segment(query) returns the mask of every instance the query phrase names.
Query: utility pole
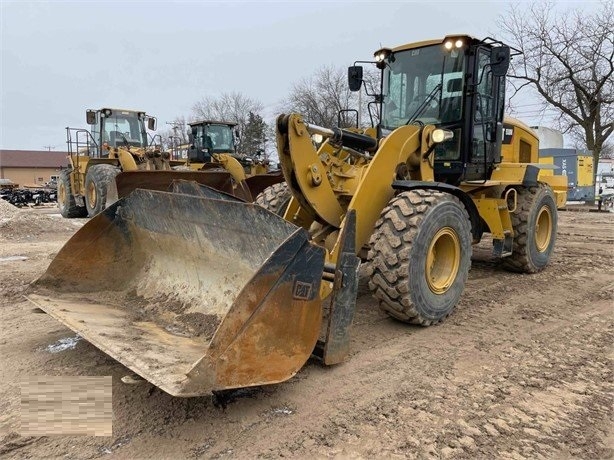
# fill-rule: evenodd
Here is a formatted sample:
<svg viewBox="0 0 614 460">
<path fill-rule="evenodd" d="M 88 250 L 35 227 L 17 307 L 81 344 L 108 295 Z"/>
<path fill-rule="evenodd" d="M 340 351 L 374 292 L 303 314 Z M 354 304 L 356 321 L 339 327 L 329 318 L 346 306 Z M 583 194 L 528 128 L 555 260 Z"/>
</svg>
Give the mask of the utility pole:
<svg viewBox="0 0 614 460">
<path fill-rule="evenodd" d="M 54 148 L 57 146 L 47 145 L 42 147 L 46 149 L 49 151 L 52 151 L 50 150 Z"/>
<path fill-rule="evenodd" d="M 167 122 L 164 124 L 170 125 L 174 135 L 169 136 L 169 147 L 172 152 L 173 159 L 177 159 L 179 156 L 179 146 L 183 143 L 184 137 L 184 133 L 180 133 L 183 124 L 174 120 L 173 122 Z"/>
<path fill-rule="evenodd" d="M 362 91 L 359 90 L 358 93 L 358 126 L 359 128 L 362 127 Z"/>
</svg>

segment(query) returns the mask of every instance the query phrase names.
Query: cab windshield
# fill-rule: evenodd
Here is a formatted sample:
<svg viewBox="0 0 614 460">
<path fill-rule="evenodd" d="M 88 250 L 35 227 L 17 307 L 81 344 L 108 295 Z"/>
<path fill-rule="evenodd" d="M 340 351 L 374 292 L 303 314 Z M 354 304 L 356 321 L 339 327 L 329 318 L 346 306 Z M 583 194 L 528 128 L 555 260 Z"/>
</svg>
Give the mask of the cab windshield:
<svg viewBox="0 0 614 460">
<path fill-rule="evenodd" d="M 437 125 L 458 122 L 462 117 L 462 98 L 464 82 L 464 54 L 462 50 L 445 51 L 441 44 L 398 52 L 389 57 L 383 76 L 383 90 L 382 129 L 393 130 L 403 125 L 414 122 Z"/>
<path fill-rule="evenodd" d="M 137 114 L 129 112 L 114 111 L 111 116 L 107 118 L 103 118 L 103 130 L 102 134 L 103 142 L 107 142 L 110 146 L 115 147 L 122 146 L 147 147 L 146 134 L 143 119 L 139 118 Z"/>
<path fill-rule="evenodd" d="M 209 149 L 209 153 L 230 153 L 234 152 L 234 147 L 232 127 L 225 125 L 210 124 L 206 125 L 200 125 L 196 127 L 196 135 L 195 140 L 196 146 L 200 148 Z"/>
</svg>

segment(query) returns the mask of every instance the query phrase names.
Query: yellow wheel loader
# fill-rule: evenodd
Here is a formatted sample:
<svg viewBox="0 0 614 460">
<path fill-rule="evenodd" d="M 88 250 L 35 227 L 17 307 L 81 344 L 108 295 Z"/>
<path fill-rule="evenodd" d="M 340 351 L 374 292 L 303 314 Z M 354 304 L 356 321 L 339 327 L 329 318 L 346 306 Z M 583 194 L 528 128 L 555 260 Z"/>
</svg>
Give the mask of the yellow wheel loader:
<svg viewBox="0 0 614 460">
<path fill-rule="evenodd" d="M 190 147 L 188 151 L 188 165 L 191 169 L 211 171 L 221 167 L 230 173 L 236 185 L 237 195 L 247 197 L 247 201 L 252 201 L 266 188 L 283 181 L 283 176 L 280 171 L 272 170 L 268 160 L 261 158 L 259 154 L 248 155 L 238 154 L 235 145 L 235 132 L 236 122 L 202 120 L 189 123 L 190 129 L 188 136 L 190 140 Z"/>
<path fill-rule="evenodd" d="M 91 130 L 71 128 L 66 128 L 67 137 L 69 168 L 61 172 L 58 182 L 58 206 L 63 217 L 82 217 L 86 215 L 93 216 L 105 208 L 109 191 L 114 188 L 114 177 L 121 171 L 154 170 L 170 169 L 169 156 L 160 150 L 156 142 L 157 135 L 149 140 L 146 129 L 155 130 L 156 119 L 141 111 L 106 108 L 98 110 L 86 110 L 86 122 L 91 126 Z"/>
<path fill-rule="evenodd" d="M 547 267 L 556 240 L 557 206 L 565 203 L 566 178 L 537 163 L 537 136 L 522 123 L 503 117 L 505 76 L 511 55 L 509 47 L 493 39 L 480 40 L 467 36 L 452 36 L 378 51 L 374 60 L 381 72 L 381 88 L 375 96 L 382 117 L 375 130 L 365 131 L 320 127 L 307 123 L 299 114 L 281 115 L 277 121 L 277 145 L 284 176 L 293 196 L 280 215 L 192 182 L 174 182 L 172 192 L 136 190 L 91 219 L 60 251 L 42 277 L 30 288 L 29 300 L 147 380 L 174 396 L 197 396 L 218 390 L 281 382 L 293 376 L 314 353 L 328 365 L 346 360 L 357 294 L 359 255 L 366 258 L 372 291 L 384 310 L 400 320 L 425 325 L 439 322 L 452 312 L 463 292 L 471 262 L 472 245 L 489 233 L 493 241 L 493 252 L 512 270 L 533 273 Z M 354 66 L 349 69 L 349 86 L 357 91 L 362 86 L 361 67 Z M 317 151 L 310 136 L 322 135 L 327 139 Z"/>
</svg>

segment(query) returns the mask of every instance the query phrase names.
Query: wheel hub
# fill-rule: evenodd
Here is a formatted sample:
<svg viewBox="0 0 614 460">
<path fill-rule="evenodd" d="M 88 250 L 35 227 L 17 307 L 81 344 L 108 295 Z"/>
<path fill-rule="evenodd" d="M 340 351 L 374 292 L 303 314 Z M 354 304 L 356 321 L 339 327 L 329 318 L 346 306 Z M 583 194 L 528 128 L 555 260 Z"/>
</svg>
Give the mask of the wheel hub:
<svg viewBox="0 0 614 460">
<path fill-rule="evenodd" d="M 543 206 L 539 211 L 537 216 L 535 230 L 535 242 L 537 250 L 540 252 L 546 251 L 550 244 L 552 229 L 552 215 L 548 206 Z"/>
<path fill-rule="evenodd" d="M 87 191 L 89 204 L 91 208 L 95 208 L 97 199 L 96 188 L 94 183 L 92 180 L 88 186 L 88 187 Z"/>
<path fill-rule="evenodd" d="M 439 230 L 433 238 L 429 247 L 426 260 L 425 274 L 428 285 L 431 291 L 436 294 L 442 294 L 446 292 L 454 282 L 458 273 L 460 262 L 460 241 L 456 232 L 451 227 L 444 227 Z"/>
<path fill-rule="evenodd" d="M 57 195 L 58 203 L 60 203 L 60 206 L 64 206 L 64 205 L 66 201 L 66 189 L 63 183 L 61 181 L 58 185 Z"/>
</svg>

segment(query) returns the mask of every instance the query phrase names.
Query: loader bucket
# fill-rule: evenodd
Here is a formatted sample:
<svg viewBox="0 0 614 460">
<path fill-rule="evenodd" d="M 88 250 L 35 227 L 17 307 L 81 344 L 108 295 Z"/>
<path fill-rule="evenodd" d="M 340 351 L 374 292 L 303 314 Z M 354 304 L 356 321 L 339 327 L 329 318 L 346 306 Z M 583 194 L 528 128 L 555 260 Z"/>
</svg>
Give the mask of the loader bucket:
<svg viewBox="0 0 614 460">
<path fill-rule="evenodd" d="M 221 170 L 218 165 L 216 170 L 198 171 L 178 171 L 174 170 L 166 171 L 135 171 L 123 172 L 117 175 L 115 179 L 117 190 L 117 198 L 122 198 L 127 196 L 133 191 L 139 188 L 144 189 L 163 191 L 168 191 L 173 181 L 178 180 L 194 181 L 199 183 L 236 196 L 245 201 L 253 201 L 249 192 L 245 184 L 235 182 L 229 172 Z"/>
<path fill-rule="evenodd" d="M 228 199 L 211 199 L 192 195 L 138 189 L 89 220 L 66 244 L 51 263 L 45 274 L 31 286 L 28 299 L 103 351 L 158 387 L 174 396 L 199 396 L 218 390 L 281 382 L 293 376 L 310 356 L 319 335 L 322 312 L 319 290 L 324 267 L 324 250 L 310 243 L 306 231 L 255 205 Z"/>
<path fill-rule="evenodd" d="M 281 171 L 276 171 L 265 174 L 255 175 L 247 178 L 245 181 L 254 200 L 261 193 L 268 187 L 273 185 L 284 181 L 285 179 Z"/>
<path fill-rule="evenodd" d="M 170 189 L 173 193 L 186 194 L 203 198 L 228 200 L 233 201 L 244 202 L 241 200 L 235 196 L 221 191 L 217 189 L 192 181 L 179 180 L 175 180 L 171 185 Z"/>
</svg>

